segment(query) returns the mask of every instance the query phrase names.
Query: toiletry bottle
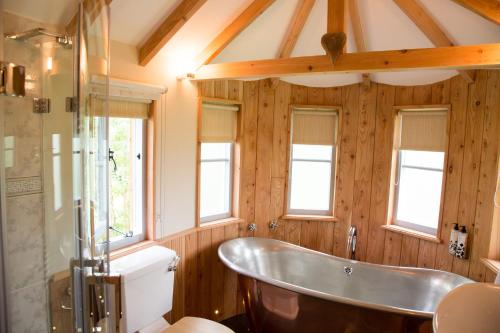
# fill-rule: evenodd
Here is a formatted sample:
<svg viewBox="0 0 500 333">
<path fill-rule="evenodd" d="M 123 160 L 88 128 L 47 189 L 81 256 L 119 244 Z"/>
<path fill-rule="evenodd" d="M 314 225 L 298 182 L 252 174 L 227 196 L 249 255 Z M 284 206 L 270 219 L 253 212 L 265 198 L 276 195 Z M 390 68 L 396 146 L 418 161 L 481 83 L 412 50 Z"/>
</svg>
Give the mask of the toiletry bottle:
<svg viewBox="0 0 500 333">
<path fill-rule="evenodd" d="M 457 223 L 454 223 L 451 232 L 449 243 L 449 248 L 448 250 L 450 255 L 455 255 L 457 246 L 459 232 L 459 228 Z"/>
<path fill-rule="evenodd" d="M 460 231 L 458 235 L 458 239 L 456 251 L 455 255 L 457 258 L 464 259 L 466 258 L 467 238 L 468 236 L 465 226 L 461 226 Z"/>
</svg>

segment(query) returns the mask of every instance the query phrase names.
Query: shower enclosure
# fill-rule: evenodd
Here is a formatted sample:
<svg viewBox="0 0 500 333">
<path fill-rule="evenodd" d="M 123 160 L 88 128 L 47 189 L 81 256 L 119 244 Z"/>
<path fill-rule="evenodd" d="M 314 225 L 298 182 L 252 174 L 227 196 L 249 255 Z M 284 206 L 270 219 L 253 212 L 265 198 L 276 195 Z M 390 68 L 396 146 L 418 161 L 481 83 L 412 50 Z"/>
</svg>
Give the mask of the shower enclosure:
<svg viewBox="0 0 500 333">
<path fill-rule="evenodd" d="M 93 103 L 96 98 L 107 100 L 107 88 L 109 56 L 109 9 L 106 0 L 75 1 L 73 20 L 65 27 L 53 26 L 2 10 L 0 1 L 1 24 L 0 57 L 0 163 L 0 204 L 1 214 L 0 236 L 0 332 L 18 333 L 33 332 L 116 332 L 119 310 L 114 307 L 114 285 L 108 271 L 109 254 L 108 231 L 108 156 L 106 103 Z"/>
</svg>

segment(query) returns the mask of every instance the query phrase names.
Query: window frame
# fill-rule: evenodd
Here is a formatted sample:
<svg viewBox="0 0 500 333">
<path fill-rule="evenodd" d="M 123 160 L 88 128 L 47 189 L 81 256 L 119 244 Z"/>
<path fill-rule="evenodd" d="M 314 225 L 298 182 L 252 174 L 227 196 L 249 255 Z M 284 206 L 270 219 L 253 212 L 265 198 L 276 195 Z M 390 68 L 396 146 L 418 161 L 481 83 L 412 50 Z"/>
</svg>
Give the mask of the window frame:
<svg viewBox="0 0 500 333">
<path fill-rule="evenodd" d="M 286 184 L 286 199 L 283 219 L 299 216 L 310 217 L 314 217 L 315 220 L 322 220 L 320 219 L 330 220 L 334 217 L 335 211 L 336 179 L 336 173 L 338 169 L 338 157 L 340 149 L 339 141 L 341 130 L 341 122 L 342 108 L 339 106 L 333 106 L 327 105 L 323 106 L 315 105 L 290 105 L 289 112 L 290 116 L 289 125 L 289 132 L 287 152 L 288 156 Z M 298 209 L 292 209 L 290 205 L 292 190 L 293 160 L 293 137 L 294 133 L 293 126 L 293 122 L 294 112 L 297 111 L 301 112 L 309 110 L 313 112 L 318 109 L 327 110 L 330 112 L 337 114 L 336 144 L 332 145 L 332 155 L 331 162 L 330 188 L 329 210 Z M 326 160 L 311 160 L 311 162 L 326 162 Z"/>
<path fill-rule="evenodd" d="M 233 213 L 233 207 L 234 185 L 234 149 L 235 143 L 231 142 L 223 143 L 220 144 L 230 144 L 229 155 L 229 182 L 228 205 L 228 211 L 220 214 L 211 215 L 203 217 L 200 216 L 201 208 L 201 166 L 204 161 L 201 157 L 201 146 L 204 142 L 200 142 L 200 155 L 199 159 L 200 167 L 199 175 L 200 181 L 199 187 L 200 203 L 200 209 L 198 215 L 200 225 L 220 220 L 226 219 L 232 217 Z M 228 160 L 222 159 L 209 159 L 204 162 L 225 162 Z"/>
<path fill-rule="evenodd" d="M 243 113 L 243 102 L 239 100 L 202 96 L 198 96 L 197 136 L 196 177 L 196 208 L 195 215 L 196 227 L 203 227 L 225 222 L 232 219 L 239 219 L 239 200 L 240 178 L 240 172 L 239 168 L 241 156 L 241 139 L 240 134 L 242 111 Z M 218 104 L 238 107 L 236 123 L 236 141 L 231 143 L 230 183 L 229 214 L 213 215 L 214 219 L 200 218 L 201 202 L 201 138 L 203 105 L 204 103 Z"/>
<path fill-rule="evenodd" d="M 444 197 L 446 189 L 446 184 L 448 160 L 451 113 L 451 104 L 433 104 L 431 105 L 416 105 L 394 106 L 394 124 L 393 147 L 391 173 L 388 216 L 386 225 L 390 230 L 403 233 L 430 240 L 440 242 L 440 235 L 443 222 L 443 217 Z M 400 137 L 400 131 L 398 119 L 399 113 L 402 111 L 434 112 L 439 110 L 446 111 L 447 115 L 446 132 L 446 139 L 443 163 L 438 220 L 436 228 L 430 228 L 406 221 L 397 220 L 397 213 L 399 190 L 399 181 L 401 165 L 401 150 L 406 150 L 398 147 L 397 143 Z M 430 172 L 435 169 L 429 168 Z"/>
<path fill-rule="evenodd" d="M 148 229 L 148 149 L 149 126 L 148 124 L 149 118 L 147 119 L 141 119 L 143 123 L 142 126 L 142 187 L 142 233 L 137 235 L 135 234 L 131 237 L 124 237 L 113 240 L 109 239 L 109 247 L 111 251 L 117 250 L 126 247 L 139 243 L 147 239 Z M 109 191 L 111 191 L 111 179 L 109 179 Z M 113 118 L 120 118 L 109 116 L 109 121 Z M 123 232 L 127 232 L 130 230 L 123 230 Z"/>
</svg>

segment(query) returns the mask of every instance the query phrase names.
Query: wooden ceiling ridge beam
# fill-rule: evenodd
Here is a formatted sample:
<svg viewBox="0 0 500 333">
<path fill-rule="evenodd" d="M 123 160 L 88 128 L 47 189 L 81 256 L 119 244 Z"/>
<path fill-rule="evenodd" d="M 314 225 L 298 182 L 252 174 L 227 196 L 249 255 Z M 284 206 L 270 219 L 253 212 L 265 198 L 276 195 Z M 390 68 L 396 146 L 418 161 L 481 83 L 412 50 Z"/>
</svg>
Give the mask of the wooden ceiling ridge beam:
<svg viewBox="0 0 500 333">
<path fill-rule="evenodd" d="M 194 62 L 196 68 L 209 63 L 232 41 L 246 28 L 270 6 L 276 0 L 255 0 L 234 20 L 213 40 L 206 47 L 196 58 Z"/>
<path fill-rule="evenodd" d="M 460 5 L 490 21 L 500 26 L 500 1 L 496 0 L 452 0 Z"/>
<path fill-rule="evenodd" d="M 296 8 L 288 27 L 277 53 L 277 58 L 289 58 L 296 44 L 306 22 L 314 5 L 316 0 L 299 0 Z M 272 87 L 276 87 L 279 82 L 279 78 L 271 78 Z"/>
<path fill-rule="evenodd" d="M 358 52 L 366 52 L 366 45 L 365 43 L 363 29 L 359 12 L 358 0 L 348 0 L 349 10 L 349 14 L 351 21 L 356 47 Z M 371 83 L 370 73 L 363 73 L 362 75 L 364 87 L 369 88 Z"/>
<path fill-rule="evenodd" d="M 362 52 L 354 53 L 342 53 L 333 65 L 329 56 L 312 56 L 227 63 L 204 65 L 193 75 L 195 80 L 242 78 L 269 77 L 321 73 L 365 73 L 412 70 L 429 69 L 455 69 L 459 70 L 466 69 L 491 68 L 500 69 L 500 43 L 489 44 L 445 47 L 399 50 Z"/>
<path fill-rule="evenodd" d="M 346 37 L 345 30 L 345 0 L 328 0 L 327 17 L 327 33 L 322 36 L 321 41 L 322 46 L 334 64 L 339 56 L 345 52 Z"/>
<path fill-rule="evenodd" d="M 167 16 L 156 30 L 143 42 L 139 48 L 139 65 L 146 66 L 182 27 L 203 5 L 208 0 L 182 0 L 172 12 Z"/>
<path fill-rule="evenodd" d="M 451 40 L 438 24 L 428 11 L 423 6 L 418 0 L 393 0 L 399 7 L 412 21 L 436 47 L 454 46 L 454 44 Z M 459 70 L 460 75 L 469 83 L 473 83 L 475 78 L 475 71 Z"/>
</svg>

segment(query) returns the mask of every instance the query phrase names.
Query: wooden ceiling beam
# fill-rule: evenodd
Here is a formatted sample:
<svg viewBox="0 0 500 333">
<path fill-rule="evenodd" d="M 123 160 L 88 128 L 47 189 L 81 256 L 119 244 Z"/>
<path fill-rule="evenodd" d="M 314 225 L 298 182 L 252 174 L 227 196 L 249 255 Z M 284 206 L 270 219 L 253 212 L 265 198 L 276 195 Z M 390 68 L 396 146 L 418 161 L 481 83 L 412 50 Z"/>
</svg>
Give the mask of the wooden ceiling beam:
<svg viewBox="0 0 500 333">
<path fill-rule="evenodd" d="M 276 0 L 254 0 L 243 12 L 220 33 L 196 58 L 194 64 L 198 67 L 209 63 L 235 38 L 258 17 Z"/>
<path fill-rule="evenodd" d="M 345 52 L 346 37 L 345 30 L 345 22 L 344 18 L 345 10 L 345 0 L 328 0 L 327 17 L 327 32 L 321 37 L 321 44 L 327 54 L 331 59 L 334 64 L 339 55 Z"/>
<path fill-rule="evenodd" d="M 496 0 L 452 0 L 455 2 L 481 16 L 488 20 L 489 20 L 496 24 L 500 25 L 500 1 Z"/>
<path fill-rule="evenodd" d="M 182 0 L 180 4 L 176 7 L 170 15 L 166 17 L 159 27 L 149 36 L 139 49 L 139 65 L 146 66 L 153 58 L 183 26 L 202 6 L 207 0 Z"/>
<path fill-rule="evenodd" d="M 321 73 L 365 73 L 412 70 L 429 69 L 445 69 L 500 68 L 500 43 L 490 44 L 417 49 L 347 53 L 341 54 L 334 65 L 328 56 L 312 56 L 281 59 L 261 60 L 229 63 L 213 64 L 202 66 L 193 76 L 194 80 L 269 77 Z"/>
<path fill-rule="evenodd" d="M 289 58 L 294 48 L 312 9 L 314 5 L 316 0 L 299 0 L 296 9 L 288 27 L 283 40 L 280 46 L 278 53 L 277 58 Z"/>
<path fill-rule="evenodd" d="M 427 37 L 435 46 L 440 47 L 453 46 L 454 44 L 429 13 L 417 0 L 393 0 L 399 7 Z M 475 71 L 470 71 L 460 70 L 459 73 L 468 83 L 474 82 L 475 75 Z"/>
<path fill-rule="evenodd" d="M 351 21 L 356 47 L 358 52 L 366 52 L 366 47 L 362 25 L 360 15 L 359 13 L 358 0 L 348 0 L 349 10 L 349 14 Z M 371 81 L 370 74 L 366 73 L 362 73 L 363 83 L 365 87 L 369 87 Z"/>
<path fill-rule="evenodd" d="M 312 9 L 314 5 L 316 0 L 299 0 L 299 1 L 281 44 L 278 51 L 277 56 L 278 59 L 283 58 L 289 58 L 294 48 Z M 279 81 L 279 78 L 271 78 L 272 87 L 276 87 Z"/>
</svg>

